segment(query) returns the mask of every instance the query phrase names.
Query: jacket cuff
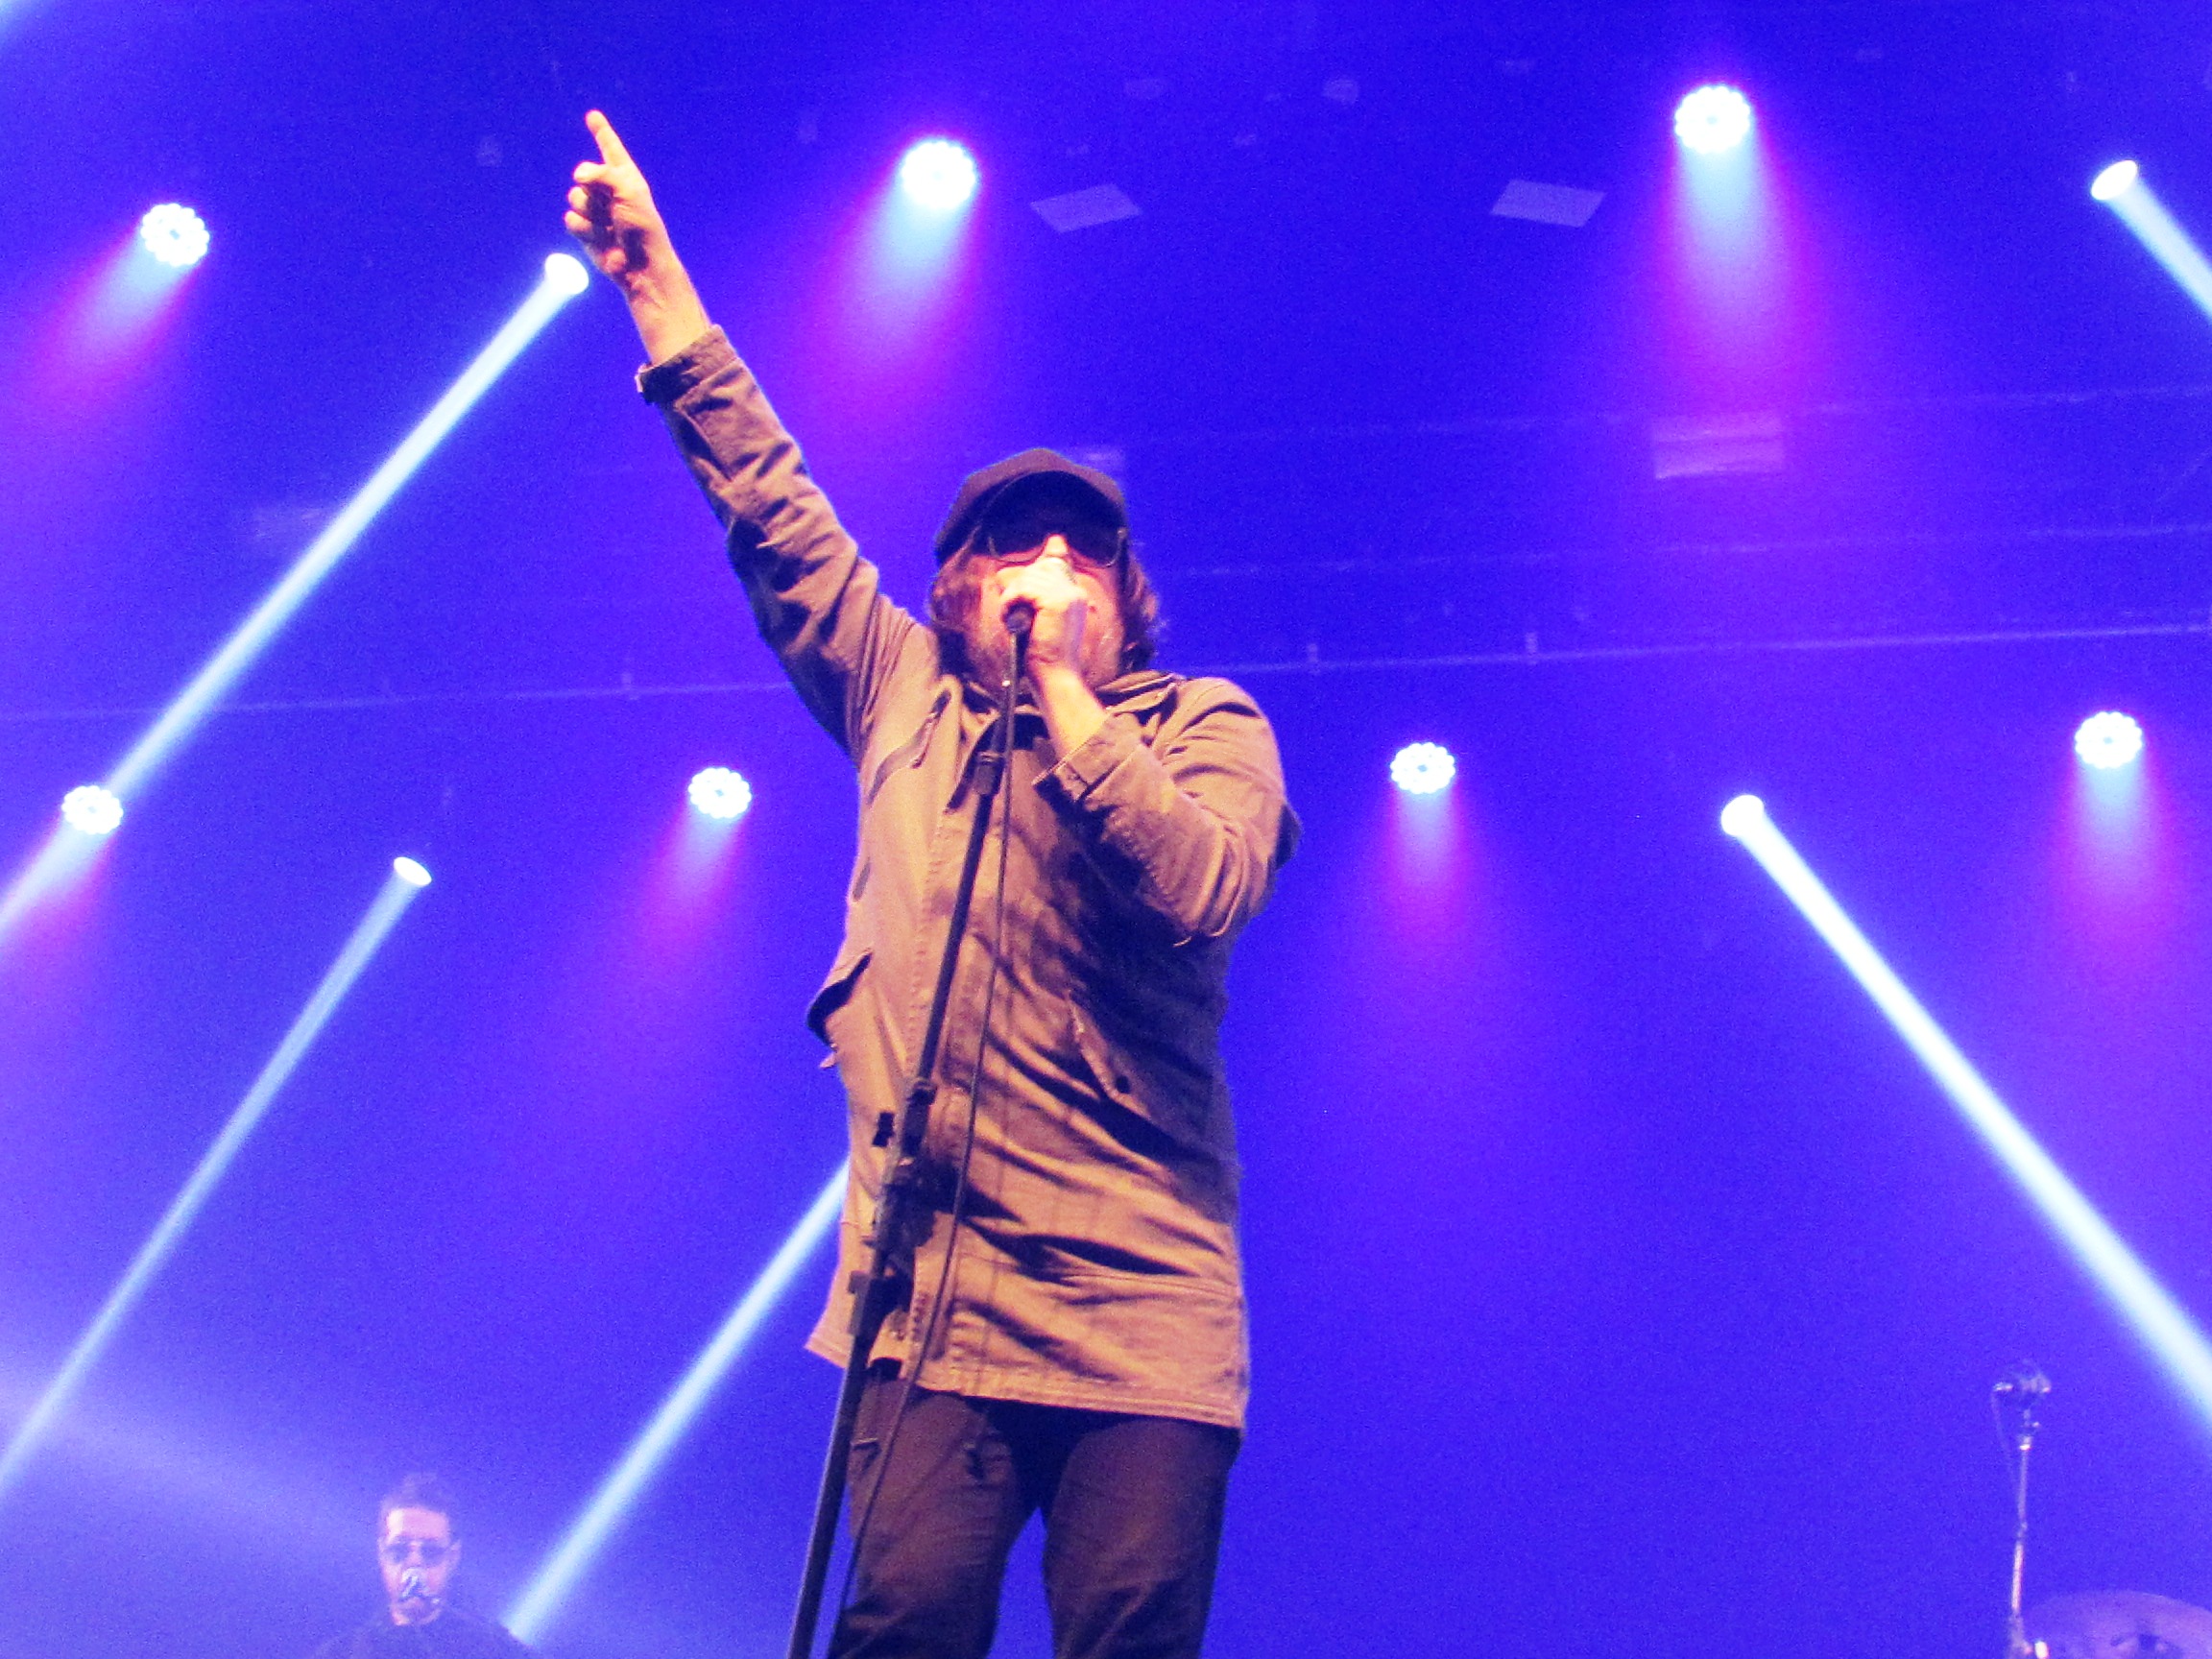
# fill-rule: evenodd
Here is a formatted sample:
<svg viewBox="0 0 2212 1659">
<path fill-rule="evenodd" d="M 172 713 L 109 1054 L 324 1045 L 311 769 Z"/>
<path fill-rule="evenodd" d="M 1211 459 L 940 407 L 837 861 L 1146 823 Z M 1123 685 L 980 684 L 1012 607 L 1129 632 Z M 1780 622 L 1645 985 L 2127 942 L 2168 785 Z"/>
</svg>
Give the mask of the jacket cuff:
<svg viewBox="0 0 2212 1659">
<path fill-rule="evenodd" d="M 647 402 L 661 405 L 673 404 L 683 395 L 735 360 L 735 353 L 721 326 L 711 325 L 704 334 L 663 361 L 640 368 L 636 376 L 638 393 Z"/>
<path fill-rule="evenodd" d="M 1039 781 L 1072 805 L 1082 805 L 1142 743 L 1135 723 L 1111 713 L 1098 729 L 1070 754 L 1061 757 Z"/>
</svg>

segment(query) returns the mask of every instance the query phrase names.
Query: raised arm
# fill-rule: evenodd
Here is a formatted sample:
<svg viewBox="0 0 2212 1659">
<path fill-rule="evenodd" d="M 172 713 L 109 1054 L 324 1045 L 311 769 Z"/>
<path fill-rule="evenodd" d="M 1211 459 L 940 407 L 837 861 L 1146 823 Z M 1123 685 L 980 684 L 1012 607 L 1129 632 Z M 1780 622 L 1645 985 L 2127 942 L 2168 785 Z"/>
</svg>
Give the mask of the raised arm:
<svg viewBox="0 0 2212 1659">
<path fill-rule="evenodd" d="M 605 115 L 593 109 L 586 118 L 601 156 L 575 168 L 565 218 L 566 228 L 625 298 L 650 361 L 639 389 L 661 409 L 685 463 L 722 522 L 733 565 L 746 589 L 762 638 L 775 650 L 811 711 L 851 755 L 864 752 L 881 686 L 903 654 L 927 651 L 927 635 L 881 593 L 877 568 L 859 555 L 754 378 L 707 313 L 674 249 L 645 180 Z"/>
<path fill-rule="evenodd" d="M 581 162 L 575 167 L 564 223 L 596 266 L 623 293 L 650 362 L 661 363 L 698 340 L 710 325 L 702 302 L 679 258 L 642 174 L 604 113 L 591 109 L 585 118 L 599 149 L 600 160 Z"/>
</svg>

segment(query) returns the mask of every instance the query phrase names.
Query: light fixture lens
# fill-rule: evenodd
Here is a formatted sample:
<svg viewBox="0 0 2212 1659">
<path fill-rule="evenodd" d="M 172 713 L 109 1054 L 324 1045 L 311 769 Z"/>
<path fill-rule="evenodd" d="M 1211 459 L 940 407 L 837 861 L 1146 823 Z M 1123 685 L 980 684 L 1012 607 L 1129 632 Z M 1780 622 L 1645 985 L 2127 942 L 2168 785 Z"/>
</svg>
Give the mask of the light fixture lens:
<svg viewBox="0 0 2212 1659">
<path fill-rule="evenodd" d="M 2092 715 L 2082 722 L 2075 733 L 2074 746 L 2078 757 L 2085 765 L 2102 770 L 2115 770 L 2128 765 L 2140 757 L 2145 743 L 2141 727 L 2131 716 L 2116 711 L 2104 711 Z"/>
<path fill-rule="evenodd" d="M 1749 135 L 1752 124 L 1752 107 L 1741 91 L 1725 84 L 1709 84 L 1695 88 L 1682 99 L 1675 111 L 1673 125 L 1678 141 L 1686 148 L 1699 155 L 1718 155 L 1736 148 Z"/>
<path fill-rule="evenodd" d="M 556 292 L 567 296 L 581 295 L 589 287 L 589 275 L 582 261 L 565 252 L 555 252 L 546 257 L 543 268 L 543 281 Z"/>
<path fill-rule="evenodd" d="M 395 859 L 393 866 L 394 875 L 400 880 L 414 887 L 422 888 L 430 884 L 432 877 L 425 867 L 414 858 L 402 855 Z"/>
<path fill-rule="evenodd" d="M 1755 795 L 1742 794 L 1728 802 L 1720 815 L 1720 829 L 1733 838 L 1743 839 L 1767 817 L 1763 801 Z"/>
<path fill-rule="evenodd" d="M 1439 792 L 1450 785 L 1455 776 L 1455 758 L 1449 750 L 1432 742 L 1416 742 L 1400 749 L 1392 758 L 1389 769 L 1391 780 L 1398 788 L 1408 794 L 1425 796 Z"/>
<path fill-rule="evenodd" d="M 64 796 L 61 805 L 62 816 L 70 827 L 88 836 L 106 836 L 119 827 L 124 815 L 123 802 L 112 792 L 101 784 L 84 784 L 72 789 Z"/>
<path fill-rule="evenodd" d="M 939 137 L 921 140 L 906 152 L 898 170 L 901 188 L 914 204 L 931 212 L 950 213 L 965 205 L 975 195 L 979 177 L 976 163 L 968 149 L 953 140 Z"/>
<path fill-rule="evenodd" d="M 140 242 L 154 258 L 163 264 L 178 269 L 191 268 L 202 260 L 209 249 L 210 237 L 206 225 L 192 208 L 179 204 L 160 204 L 149 209 L 142 217 L 137 229 Z"/>
<path fill-rule="evenodd" d="M 753 790 L 744 776 L 727 767 L 713 766 L 701 770 L 692 777 L 687 787 L 687 797 L 693 808 L 708 818 L 724 822 L 735 821 L 748 810 L 753 799 Z"/>
<path fill-rule="evenodd" d="M 2140 175 L 2139 165 L 2133 159 L 2125 159 L 2109 164 L 2096 175 L 2090 185 L 2090 192 L 2095 201 L 2111 202 L 2130 189 L 2138 182 Z"/>
</svg>

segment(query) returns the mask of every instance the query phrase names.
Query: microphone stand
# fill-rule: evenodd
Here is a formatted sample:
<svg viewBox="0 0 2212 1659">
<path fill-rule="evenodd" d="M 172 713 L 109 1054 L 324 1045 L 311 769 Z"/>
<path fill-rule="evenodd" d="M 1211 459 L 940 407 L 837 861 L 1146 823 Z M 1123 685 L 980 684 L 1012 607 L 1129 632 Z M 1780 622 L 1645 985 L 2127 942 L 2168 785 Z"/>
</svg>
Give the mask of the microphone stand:
<svg viewBox="0 0 2212 1659">
<path fill-rule="evenodd" d="M 2021 1368 L 2025 1375 L 2013 1374 L 1999 1382 L 1994 1392 L 2002 1425 L 2001 1403 L 2009 1396 L 2017 1410 L 2014 1422 L 2005 1432 L 2012 1462 L 2015 1513 L 2015 1525 L 2010 1573 L 2006 1648 L 2007 1659 L 2032 1659 L 2034 1650 L 2026 1634 L 2023 1607 L 2024 1577 L 2029 1526 L 2028 1501 L 2030 1457 L 2039 1424 L 2035 1414 L 2037 1400 L 2050 1384 L 2032 1367 Z"/>
<path fill-rule="evenodd" d="M 846 1483 L 847 1469 L 863 1387 L 877 1337 L 889 1314 L 910 1299 L 912 1266 L 917 1247 L 928 1232 L 930 1213 L 925 1198 L 921 1156 L 938 1086 L 936 1071 L 940 1045 L 992 811 L 1011 753 L 1016 701 L 1024 668 L 1029 630 L 1027 617 L 1008 618 L 1014 657 L 996 730 L 974 761 L 975 806 L 918 1061 L 901 1110 L 878 1114 L 873 1144 L 896 1147 L 887 1163 L 869 1243 L 869 1267 L 853 1275 L 852 1346 L 844 1373 L 817 1498 L 800 1595 L 787 1647 L 787 1659 L 810 1659 Z"/>
</svg>

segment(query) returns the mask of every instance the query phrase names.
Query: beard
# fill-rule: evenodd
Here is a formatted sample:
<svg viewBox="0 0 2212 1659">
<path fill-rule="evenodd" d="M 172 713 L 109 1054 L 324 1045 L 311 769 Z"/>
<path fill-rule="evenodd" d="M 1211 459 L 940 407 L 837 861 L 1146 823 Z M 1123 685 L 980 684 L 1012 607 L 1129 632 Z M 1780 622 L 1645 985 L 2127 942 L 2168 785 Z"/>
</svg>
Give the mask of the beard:
<svg viewBox="0 0 2212 1659">
<path fill-rule="evenodd" d="M 997 618 L 972 614 L 960 636 L 970 677 L 991 692 L 1001 691 L 1012 673 L 1014 654 L 1013 639 Z M 1119 675 L 1123 642 L 1118 618 L 1108 609 L 1091 608 L 1087 616 L 1078 666 L 1085 684 L 1095 692 Z"/>
</svg>

